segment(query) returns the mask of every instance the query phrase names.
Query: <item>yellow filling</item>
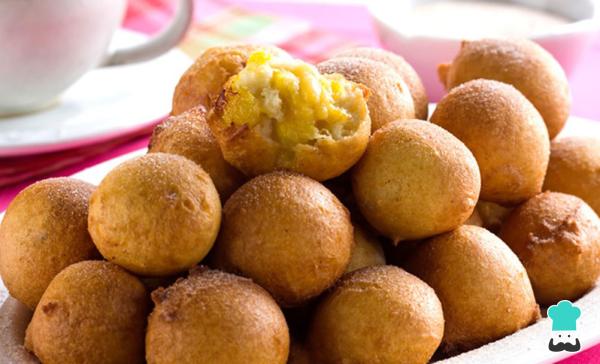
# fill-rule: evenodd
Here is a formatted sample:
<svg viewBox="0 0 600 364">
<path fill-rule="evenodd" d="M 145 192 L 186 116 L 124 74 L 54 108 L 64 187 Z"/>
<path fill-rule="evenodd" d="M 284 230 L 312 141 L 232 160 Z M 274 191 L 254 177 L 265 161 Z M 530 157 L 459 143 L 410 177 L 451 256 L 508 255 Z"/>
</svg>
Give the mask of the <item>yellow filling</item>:
<svg viewBox="0 0 600 364">
<path fill-rule="evenodd" d="M 266 135 L 286 145 L 311 143 L 319 139 L 328 138 L 338 139 L 348 135 L 355 131 L 360 123 L 367 115 L 366 102 L 362 89 L 357 85 L 345 79 L 340 75 L 321 75 L 314 66 L 298 60 L 277 58 L 262 50 L 252 53 L 244 69 L 230 79 L 229 90 L 223 114 L 223 122 L 227 125 L 258 127 Z"/>
</svg>

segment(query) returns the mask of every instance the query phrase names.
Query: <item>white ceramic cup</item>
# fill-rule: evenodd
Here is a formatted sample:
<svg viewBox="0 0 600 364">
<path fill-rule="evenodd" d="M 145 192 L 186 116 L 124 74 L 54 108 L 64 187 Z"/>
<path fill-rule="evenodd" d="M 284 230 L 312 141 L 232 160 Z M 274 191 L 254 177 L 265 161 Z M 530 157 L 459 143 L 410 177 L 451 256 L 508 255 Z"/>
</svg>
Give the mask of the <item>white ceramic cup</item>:
<svg viewBox="0 0 600 364">
<path fill-rule="evenodd" d="M 174 46 L 184 35 L 191 21 L 193 11 L 193 0 L 180 0 L 175 14 L 170 24 L 160 33 L 141 45 L 109 52 L 108 47 L 114 32 L 120 25 L 126 9 L 126 0 L 0 0 L 0 116 L 30 112 L 49 106 L 56 100 L 61 93 L 88 71 L 96 67 L 117 65 L 147 60 L 165 52 Z"/>
</svg>

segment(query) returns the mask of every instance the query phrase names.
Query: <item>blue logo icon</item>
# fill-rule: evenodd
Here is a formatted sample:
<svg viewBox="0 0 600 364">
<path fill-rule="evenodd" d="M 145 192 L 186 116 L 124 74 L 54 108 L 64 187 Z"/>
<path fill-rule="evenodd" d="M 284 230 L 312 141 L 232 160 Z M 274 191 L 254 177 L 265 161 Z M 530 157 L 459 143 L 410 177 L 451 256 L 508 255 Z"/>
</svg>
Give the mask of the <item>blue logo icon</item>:
<svg viewBox="0 0 600 364">
<path fill-rule="evenodd" d="M 548 345 L 549 350 L 555 352 L 565 351 L 572 352 L 580 351 L 581 345 L 576 334 L 577 325 L 576 321 L 581 315 L 581 310 L 575 306 L 569 300 L 561 300 L 558 304 L 550 306 L 548 309 L 548 316 L 552 321 L 552 335 Z"/>
</svg>

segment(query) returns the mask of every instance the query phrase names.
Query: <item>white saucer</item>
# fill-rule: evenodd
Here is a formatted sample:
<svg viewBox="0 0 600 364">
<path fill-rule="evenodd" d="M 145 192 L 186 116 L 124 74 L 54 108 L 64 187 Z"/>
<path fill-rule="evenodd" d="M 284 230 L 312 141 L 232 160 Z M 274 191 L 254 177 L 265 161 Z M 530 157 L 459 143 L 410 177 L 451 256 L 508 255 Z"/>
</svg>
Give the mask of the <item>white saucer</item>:
<svg viewBox="0 0 600 364">
<path fill-rule="evenodd" d="M 31 114 L 0 119 L 0 157 L 19 156 L 60 150 L 92 143 L 116 137 L 145 127 L 160 120 L 170 112 L 173 90 L 181 75 L 193 61 L 182 52 L 175 49 L 151 61 L 124 66 L 103 68 L 90 71 L 60 97 L 57 104 L 45 110 Z M 115 35 L 112 47 L 124 46 L 138 43 L 144 40 L 146 36 L 132 31 L 118 30 Z"/>
</svg>

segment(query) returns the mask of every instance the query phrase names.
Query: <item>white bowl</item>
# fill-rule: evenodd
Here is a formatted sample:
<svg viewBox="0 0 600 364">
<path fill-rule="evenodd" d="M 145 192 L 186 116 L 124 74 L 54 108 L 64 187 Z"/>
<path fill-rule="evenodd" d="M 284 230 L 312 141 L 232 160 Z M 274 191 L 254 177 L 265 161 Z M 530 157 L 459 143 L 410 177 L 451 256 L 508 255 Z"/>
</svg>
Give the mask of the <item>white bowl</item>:
<svg viewBox="0 0 600 364">
<path fill-rule="evenodd" d="M 429 95 L 430 101 L 437 101 L 445 92 L 437 76 L 437 66 L 441 63 L 451 61 L 458 52 L 462 38 L 441 32 L 440 35 L 420 34 L 404 26 L 406 18 L 414 6 L 421 5 L 433 0 L 396 0 L 394 1 L 374 1 L 368 6 L 371 13 L 382 44 L 386 48 L 403 56 L 415 69 L 421 77 Z M 568 74 L 575 68 L 582 54 L 597 35 L 600 25 L 599 0 L 499 0 L 495 2 L 502 2 L 522 5 L 531 8 L 550 12 L 571 19 L 570 23 L 549 28 L 545 32 L 532 34 L 529 38 L 535 41 L 552 53 Z"/>
</svg>

